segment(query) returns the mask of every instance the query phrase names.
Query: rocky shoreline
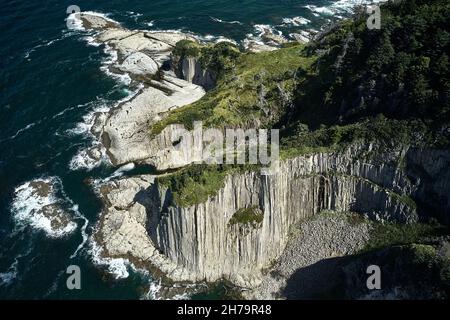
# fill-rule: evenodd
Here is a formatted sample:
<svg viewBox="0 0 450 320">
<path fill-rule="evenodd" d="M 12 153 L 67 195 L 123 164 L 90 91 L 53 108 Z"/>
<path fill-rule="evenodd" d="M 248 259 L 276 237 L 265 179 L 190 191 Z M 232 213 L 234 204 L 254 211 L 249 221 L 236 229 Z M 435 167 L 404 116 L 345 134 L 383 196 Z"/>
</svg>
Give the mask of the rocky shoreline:
<svg viewBox="0 0 450 320">
<path fill-rule="evenodd" d="M 99 16 L 81 13 L 80 18 L 85 28 L 97 32 L 94 36 L 95 42 L 105 45 L 117 54 L 117 61 L 108 68 L 112 74 L 125 74 L 140 85 L 138 92 L 129 100 L 121 103 L 106 113 L 96 113 L 91 131 L 103 144 L 93 148 L 86 153 L 95 161 L 99 161 L 106 154 L 114 166 L 142 160 L 148 157 L 147 148 L 152 144 L 146 133 L 151 123 L 158 120 L 162 114 L 200 99 L 205 93 L 201 87 L 176 78 L 171 72 L 162 70 L 163 66 L 170 58 L 170 52 L 176 42 L 185 39 L 193 39 L 189 36 L 181 33 L 169 32 L 158 32 L 152 33 L 141 31 L 134 31 L 123 28 L 118 24 Z"/>
<path fill-rule="evenodd" d="M 105 158 L 116 167 L 130 163 L 149 163 L 163 169 L 167 159 L 165 147 L 170 147 L 170 132 L 164 134 L 158 139 L 150 139 L 148 132 L 151 124 L 159 120 L 167 113 L 175 109 L 199 100 L 206 93 L 201 86 L 193 84 L 187 75 L 186 80 L 177 77 L 174 72 L 166 67 L 171 57 L 171 52 L 177 42 L 186 39 L 198 41 L 194 36 L 177 32 L 153 32 L 125 29 L 117 23 L 102 16 L 82 12 L 79 17 L 85 30 L 94 31 L 94 42 L 106 46 L 108 51 L 118 55 L 114 64 L 108 66 L 109 72 L 114 75 L 128 75 L 132 81 L 141 85 L 136 94 L 130 99 L 120 103 L 106 112 L 97 112 L 94 116 L 93 124 L 90 130 L 99 142 L 86 152 L 91 162 L 98 162 Z M 93 239 L 101 246 L 103 258 L 120 257 L 133 263 L 137 267 L 149 270 L 165 279 L 185 280 L 190 277 L 176 275 L 179 270 L 175 264 L 164 256 L 153 244 L 146 231 L 147 225 L 147 214 L 142 206 L 135 202 L 135 195 L 152 183 L 154 176 L 139 176 L 141 177 L 107 182 L 98 187 L 99 194 L 104 204 L 104 210 Z M 277 49 L 272 46 L 259 44 L 249 45 L 249 50 L 256 52 Z M 174 167 L 185 165 L 186 159 Z M 186 75 L 192 71 L 184 70 Z M 271 39 L 275 45 L 277 39 Z M 174 159 L 171 155 L 169 162 Z"/>
</svg>

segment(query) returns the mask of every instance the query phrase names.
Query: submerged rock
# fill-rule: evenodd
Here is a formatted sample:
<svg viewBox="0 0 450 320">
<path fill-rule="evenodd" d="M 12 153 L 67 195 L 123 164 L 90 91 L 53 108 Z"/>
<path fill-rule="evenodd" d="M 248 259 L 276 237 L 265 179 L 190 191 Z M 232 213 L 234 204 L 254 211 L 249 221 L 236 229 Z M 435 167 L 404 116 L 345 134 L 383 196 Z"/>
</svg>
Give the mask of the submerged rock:
<svg viewBox="0 0 450 320">
<path fill-rule="evenodd" d="M 15 189 L 15 195 L 12 206 L 15 220 L 21 226 L 29 226 L 36 229 L 44 231 L 48 236 L 56 238 L 62 237 L 71 233 L 76 229 L 77 225 L 74 221 L 70 212 L 75 210 L 71 202 L 61 194 L 61 185 L 59 180 L 53 176 L 49 178 L 38 179 L 25 183 Z"/>
</svg>

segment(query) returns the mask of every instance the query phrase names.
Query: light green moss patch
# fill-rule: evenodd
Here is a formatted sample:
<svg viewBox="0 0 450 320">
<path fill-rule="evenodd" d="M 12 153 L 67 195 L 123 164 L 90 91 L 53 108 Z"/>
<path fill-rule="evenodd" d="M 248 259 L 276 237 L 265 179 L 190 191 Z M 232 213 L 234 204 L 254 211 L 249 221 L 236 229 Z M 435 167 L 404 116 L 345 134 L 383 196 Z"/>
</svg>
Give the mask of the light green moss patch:
<svg viewBox="0 0 450 320">
<path fill-rule="evenodd" d="M 263 221 L 264 215 L 263 213 L 258 206 L 251 206 L 253 207 L 246 208 L 242 208 L 235 212 L 229 222 L 229 225 L 234 225 L 238 224 L 243 225 L 250 225 L 255 227 L 260 226 Z"/>
<path fill-rule="evenodd" d="M 223 188 L 226 177 L 235 173 L 243 173 L 257 170 L 258 165 L 219 165 L 197 164 L 192 164 L 172 173 L 155 178 L 157 183 L 170 189 L 173 195 L 173 204 L 182 207 L 187 207 L 202 203 L 208 200 L 208 197 L 215 196 L 220 189 Z"/>
</svg>

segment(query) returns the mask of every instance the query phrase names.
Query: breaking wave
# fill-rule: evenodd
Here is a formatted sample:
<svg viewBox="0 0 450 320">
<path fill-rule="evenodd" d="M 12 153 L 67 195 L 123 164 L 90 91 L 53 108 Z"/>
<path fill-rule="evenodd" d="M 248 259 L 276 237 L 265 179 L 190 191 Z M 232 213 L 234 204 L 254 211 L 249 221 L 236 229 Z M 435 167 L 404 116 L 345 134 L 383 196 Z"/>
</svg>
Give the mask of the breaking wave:
<svg viewBox="0 0 450 320">
<path fill-rule="evenodd" d="M 64 198 L 61 181 L 56 177 L 45 177 L 26 182 L 15 189 L 12 205 L 13 218 L 18 226 L 22 228 L 29 226 L 34 229 L 44 231 L 49 237 L 58 238 L 65 236 L 73 232 L 77 228 L 77 224 L 72 220 L 74 214 L 78 211 L 78 207 L 72 203 L 69 199 Z"/>
</svg>

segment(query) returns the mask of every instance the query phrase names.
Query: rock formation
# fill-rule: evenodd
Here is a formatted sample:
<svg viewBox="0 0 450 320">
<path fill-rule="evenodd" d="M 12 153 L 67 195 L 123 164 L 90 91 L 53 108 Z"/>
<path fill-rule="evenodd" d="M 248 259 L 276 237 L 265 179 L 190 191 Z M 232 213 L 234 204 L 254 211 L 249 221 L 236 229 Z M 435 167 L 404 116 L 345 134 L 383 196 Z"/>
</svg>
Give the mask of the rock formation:
<svg viewBox="0 0 450 320">
<path fill-rule="evenodd" d="M 143 82 L 144 86 L 133 99 L 114 108 L 106 114 L 98 114 L 92 132 L 102 140 L 106 153 L 113 164 L 118 165 L 145 160 L 153 156 L 154 150 L 163 149 L 158 140 L 152 141 L 148 133 L 150 125 L 163 117 L 167 112 L 196 101 L 202 97 L 205 92 L 203 88 L 199 86 L 175 77 L 173 73 L 162 70 L 163 64 L 169 61 L 172 49 L 177 42 L 184 39 L 196 40 L 185 34 L 174 32 L 151 32 L 135 31 L 122 28 L 119 24 L 91 14 L 81 14 L 81 19 L 85 27 L 96 30 L 95 39 L 116 51 L 118 56 L 117 62 L 110 67 L 112 72 L 125 72 L 133 79 Z M 95 148 L 87 154 L 97 159 L 101 157 L 101 153 Z"/>
<path fill-rule="evenodd" d="M 359 212 L 375 219 L 403 222 L 407 223 L 417 221 L 418 215 L 413 201 L 407 201 L 408 195 L 420 199 L 432 194 L 441 201 L 434 204 L 438 210 L 448 210 L 450 202 L 447 193 L 450 181 L 448 167 L 449 153 L 408 149 L 400 150 L 394 154 L 380 154 L 381 163 L 375 158 L 365 157 L 374 147 L 359 145 L 338 153 L 322 153 L 299 157 L 281 162 L 278 174 L 271 176 L 262 176 L 256 172 L 229 175 L 226 179 L 224 186 L 216 195 L 205 202 L 184 208 L 173 203 L 173 196 L 167 188 L 142 177 L 129 178 L 108 184 L 105 196 L 107 200 L 103 225 L 99 232 L 109 253 L 118 256 L 131 255 L 150 265 L 156 266 L 170 278 L 177 281 L 215 281 L 224 278 L 242 287 L 255 287 L 260 283 L 262 276 L 261 271 L 277 259 L 285 247 L 291 226 L 324 210 Z M 242 225 L 230 225 L 230 220 L 239 209 L 257 206 L 264 214 L 262 225 L 258 228 Z M 407 170 L 399 166 L 398 158 L 402 154 Z"/>
</svg>

